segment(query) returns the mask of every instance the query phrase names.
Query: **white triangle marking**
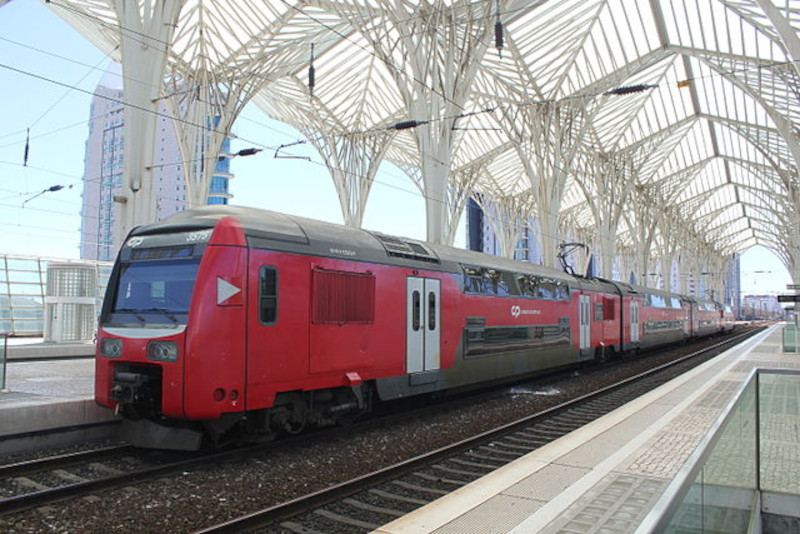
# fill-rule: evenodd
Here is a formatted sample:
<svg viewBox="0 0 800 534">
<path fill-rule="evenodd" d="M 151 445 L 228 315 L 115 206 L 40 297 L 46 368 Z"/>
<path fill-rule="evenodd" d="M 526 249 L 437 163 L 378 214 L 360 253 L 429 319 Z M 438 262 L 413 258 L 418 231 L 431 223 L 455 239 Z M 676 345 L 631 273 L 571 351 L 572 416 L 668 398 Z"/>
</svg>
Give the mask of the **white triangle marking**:
<svg viewBox="0 0 800 534">
<path fill-rule="evenodd" d="M 233 285 L 222 278 L 218 277 L 217 280 L 217 304 L 219 305 L 223 303 L 235 295 L 242 291 L 241 289 Z"/>
</svg>

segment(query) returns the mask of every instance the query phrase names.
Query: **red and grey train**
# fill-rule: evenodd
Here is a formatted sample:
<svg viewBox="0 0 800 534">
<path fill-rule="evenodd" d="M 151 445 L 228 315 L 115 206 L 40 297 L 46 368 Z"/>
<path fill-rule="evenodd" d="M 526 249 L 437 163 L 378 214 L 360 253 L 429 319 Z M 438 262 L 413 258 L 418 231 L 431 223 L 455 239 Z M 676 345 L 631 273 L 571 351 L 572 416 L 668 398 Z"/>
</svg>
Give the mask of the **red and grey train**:
<svg viewBox="0 0 800 534">
<path fill-rule="evenodd" d="M 190 449 L 231 439 L 265 439 L 282 432 L 298 432 L 307 425 L 339 424 L 371 409 L 375 402 L 457 390 L 528 375 L 561 366 L 716 333 L 727 327 L 717 303 L 607 280 L 577 277 L 552 269 L 473 252 L 249 208 L 210 206 L 180 213 L 164 221 L 132 231 L 124 243 L 114 266 L 100 318 L 96 359 L 96 401 L 124 417 L 124 435 L 133 444 L 146 447 Z"/>
</svg>

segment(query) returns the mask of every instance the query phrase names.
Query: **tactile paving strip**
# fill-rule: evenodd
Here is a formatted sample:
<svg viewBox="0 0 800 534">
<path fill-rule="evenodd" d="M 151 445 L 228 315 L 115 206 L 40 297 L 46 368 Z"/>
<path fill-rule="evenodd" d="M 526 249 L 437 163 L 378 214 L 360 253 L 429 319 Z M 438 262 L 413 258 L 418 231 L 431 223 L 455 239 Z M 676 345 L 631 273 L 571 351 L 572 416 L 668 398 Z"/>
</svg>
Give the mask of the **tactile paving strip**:
<svg viewBox="0 0 800 534">
<path fill-rule="evenodd" d="M 575 534 L 606 534 L 630 532 L 640 523 L 666 488 L 668 481 L 624 474 L 614 474 L 607 477 L 607 481 L 595 487 L 581 500 L 569 508 L 557 519 L 541 530 L 542 533 Z"/>
<path fill-rule="evenodd" d="M 632 474 L 662 478 L 673 478 L 706 434 L 708 428 L 714 421 L 718 415 L 718 411 L 698 407 L 685 412 L 680 419 L 675 421 L 646 446 L 620 464 L 619 470 Z"/>
</svg>

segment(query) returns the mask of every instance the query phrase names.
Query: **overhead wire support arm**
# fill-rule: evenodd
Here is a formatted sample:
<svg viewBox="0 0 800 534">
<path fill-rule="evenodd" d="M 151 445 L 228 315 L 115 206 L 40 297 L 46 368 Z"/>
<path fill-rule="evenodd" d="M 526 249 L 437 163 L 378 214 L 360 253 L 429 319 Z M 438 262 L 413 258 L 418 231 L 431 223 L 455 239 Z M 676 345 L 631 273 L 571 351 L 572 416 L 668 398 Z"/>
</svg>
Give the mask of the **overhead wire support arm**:
<svg viewBox="0 0 800 534">
<path fill-rule="evenodd" d="M 275 151 L 274 155 L 274 159 L 298 159 L 307 161 L 311 161 L 311 158 L 307 156 L 298 156 L 284 155 L 280 154 L 280 151 L 286 148 L 306 143 L 306 140 L 300 140 L 295 142 L 286 144 L 281 144 Z"/>
</svg>

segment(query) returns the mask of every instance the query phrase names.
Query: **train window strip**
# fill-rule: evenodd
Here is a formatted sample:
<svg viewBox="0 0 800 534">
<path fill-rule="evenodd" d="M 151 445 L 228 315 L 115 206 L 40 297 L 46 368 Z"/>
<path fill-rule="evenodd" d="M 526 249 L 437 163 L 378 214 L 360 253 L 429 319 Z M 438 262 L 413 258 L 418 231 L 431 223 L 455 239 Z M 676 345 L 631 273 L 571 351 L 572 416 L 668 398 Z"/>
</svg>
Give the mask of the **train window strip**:
<svg viewBox="0 0 800 534">
<path fill-rule="evenodd" d="M 485 327 L 485 321 L 474 321 L 465 328 L 465 342 L 464 359 L 487 357 L 522 351 L 536 350 L 569 346 L 570 340 L 569 318 L 560 318 L 558 324 L 537 325 Z"/>
<path fill-rule="evenodd" d="M 200 257 L 205 249 L 205 243 L 201 244 L 196 244 L 172 246 L 155 247 L 136 249 L 127 248 L 123 249 L 120 259 L 124 261 L 148 261 L 165 260 L 189 258 Z"/>
<path fill-rule="evenodd" d="M 645 332 L 653 332 L 671 330 L 676 330 L 683 329 L 685 323 L 681 320 L 675 320 L 671 321 L 649 321 L 644 324 Z"/>
<path fill-rule="evenodd" d="M 313 293 L 312 297 L 313 323 L 318 324 L 346 324 L 350 323 L 369 324 L 374 323 L 375 278 L 372 273 L 364 273 L 344 271 L 335 271 L 316 268 L 313 272 Z"/>
<path fill-rule="evenodd" d="M 599 302 L 594 304 L 594 322 L 602 322 L 604 319 L 604 308 L 603 303 Z"/>
<path fill-rule="evenodd" d="M 672 297 L 651 293 L 646 293 L 644 296 L 644 302 L 646 306 L 655 308 L 670 309 L 682 309 L 683 307 L 680 299 L 676 297 Z"/>
<path fill-rule="evenodd" d="M 510 297 L 519 297 L 543 300 L 551 300 L 566 301 L 570 299 L 569 287 L 565 281 L 528 274 L 515 273 L 489 268 L 474 266 L 462 265 L 463 293 L 475 295 Z"/>
<path fill-rule="evenodd" d="M 275 324 L 277 320 L 278 284 L 277 269 L 271 266 L 262 266 L 260 273 L 260 283 L 259 314 L 260 322 L 265 325 Z"/>
</svg>

